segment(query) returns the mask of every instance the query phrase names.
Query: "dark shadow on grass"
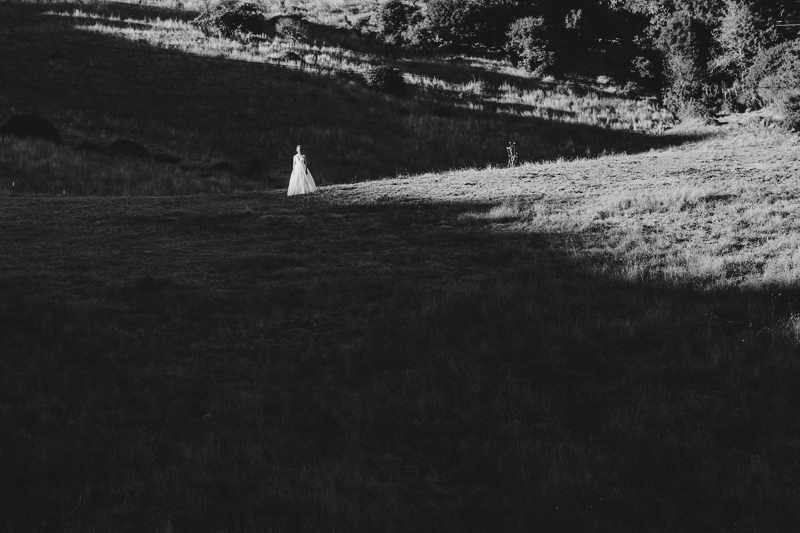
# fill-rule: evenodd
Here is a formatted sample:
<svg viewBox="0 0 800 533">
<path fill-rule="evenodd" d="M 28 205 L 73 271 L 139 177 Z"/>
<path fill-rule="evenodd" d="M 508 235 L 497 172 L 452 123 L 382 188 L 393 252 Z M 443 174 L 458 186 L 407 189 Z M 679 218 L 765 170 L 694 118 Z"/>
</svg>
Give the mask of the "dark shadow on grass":
<svg viewBox="0 0 800 533">
<path fill-rule="evenodd" d="M 0 328 L 6 354 L 0 361 L 0 489 L 4 526 L 12 530 L 63 529 L 78 522 L 85 531 L 136 528 L 191 530 L 414 530 L 436 523 L 441 531 L 635 531 L 664 528 L 671 531 L 796 530 L 800 524 L 796 502 L 800 463 L 793 458 L 800 431 L 800 369 L 796 343 L 780 327 L 800 306 L 797 287 L 756 290 L 700 290 L 688 284 L 631 283 L 596 270 L 593 257 L 573 255 L 576 241 L 598 239 L 596 234 L 515 233 L 469 214 L 486 212 L 494 205 L 481 203 L 330 205 L 321 197 L 292 200 L 261 194 L 111 202 L 101 199 L 4 201 Z M 86 227 L 103 227 L 106 234 L 87 232 Z"/>
</svg>

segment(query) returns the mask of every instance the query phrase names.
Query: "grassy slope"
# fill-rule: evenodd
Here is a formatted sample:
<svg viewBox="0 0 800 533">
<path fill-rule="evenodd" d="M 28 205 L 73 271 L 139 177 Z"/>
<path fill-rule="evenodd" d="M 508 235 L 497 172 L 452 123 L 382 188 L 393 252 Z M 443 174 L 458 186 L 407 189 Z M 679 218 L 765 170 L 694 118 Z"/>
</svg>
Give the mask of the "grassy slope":
<svg viewBox="0 0 800 533">
<path fill-rule="evenodd" d="M 678 128 L 665 135 L 625 132 L 528 116 L 459 110 L 454 120 L 427 115 L 434 106 L 458 104 L 444 93 L 426 93 L 401 101 L 308 73 L 304 84 L 291 83 L 286 69 L 247 62 L 102 48 L 126 42 L 74 29 L 74 20 L 42 15 L 40 6 L 3 3 L 2 31 L 103 45 L 93 48 L 13 39 L 0 63 L 17 78 L 0 77 L 2 115 L 33 110 L 52 118 L 64 134 L 68 147 L 9 140 L 0 143 L 0 527 L 14 531 L 375 530 L 732 531 L 797 530 L 800 468 L 795 451 L 800 433 L 800 324 L 797 136 L 739 126 Z M 379 177 L 406 167 L 417 172 L 502 162 L 505 136 L 525 134 L 526 160 L 612 152 L 601 157 L 523 165 L 513 169 L 459 170 L 323 187 L 321 196 L 288 199 L 281 190 L 162 198 L 113 196 L 254 189 L 286 181 L 282 162 L 298 131 L 317 142 L 315 175 Z M 136 137 L 157 150 L 182 157 L 185 167 L 76 152 L 78 141 L 106 142 L 118 136 Z M 509 105 L 531 113 L 570 96 L 524 93 Z M 126 9 L 137 20 L 155 14 L 140 7 L 97 5 L 99 14 Z M 67 198 L 19 195 L 26 192 L 67 192 Z M 420 71 L 437 74 L 442 64 L 421 62 Z M 210 165 L 225 160 L 236 170 L 219 172 Z M 412 118 L 394 114 L 395 106 L 408 106 Z M 48 60 L 55 48 L 68 60 Z"/>
<path fill-rule="evenodd" d="M 294 145 L 304 143 L 316 178 L 330 184 L 404 174 L 505 163 L 507 142 L 515 140 L 522 160 L 532 161 L 614 152 L 634 152 L 686 140 L 678 137 L 662 137 L 642 128 L 659 126 L 667 119 L 645 102 L 636 102 L 575 85 L 560 86 L 510 72 L 496 72 L 497 63 L 454 65 L 437 58 L 382 58 L 383 47 L 360 36 L 355 30 L 321 30 L 319 46 L 278 42 L 247 45 L 205 37 L 185 21 L 191 13 L 126 4 L 100 3 L 82 6 L 75 17 L 75 5 L 3 4 L 4 16 L 0 21 L 0 42 L 6 51 L 0 58 L 0 121 L 12 114 L 35 112 L 53 121 L 66 140 L 66 148 L 22 146 L 0 141 L 0 195 L 12 190 L 36 193 L 154 195 L 251 190 L 286 186 Z M 314 68 L 310 62 L 361 70 L 385 60 L 398 65 L 414 84 L 404 98 L 381 94 Z M 82 141 L 106 146 L 119 137 L 135 138 L 155 153 L 180 159 L 180 163 L 130 160 L 75 150 Z M 306 63 L 277 60 L 288 51 L 309 58 Z M 485 86 L 472 80 L 483 77 L 489 80 Z"/>
<path fill-rule="evenodd" d="M 0 498 L 10 530 L 398 530 L 505 530 L 614 531 L 786 531 L 798 528 L 800 321 L 798 310 L 797 136 L 731 127 L 697 143 L 666 151 L 491 170 L 456 172 L 323 188 L 319 196 L 287 199 L 281 192 L 160 198 L 2 198 L 0 331 L 5 349 L 0 376 Z"/>
</svg>

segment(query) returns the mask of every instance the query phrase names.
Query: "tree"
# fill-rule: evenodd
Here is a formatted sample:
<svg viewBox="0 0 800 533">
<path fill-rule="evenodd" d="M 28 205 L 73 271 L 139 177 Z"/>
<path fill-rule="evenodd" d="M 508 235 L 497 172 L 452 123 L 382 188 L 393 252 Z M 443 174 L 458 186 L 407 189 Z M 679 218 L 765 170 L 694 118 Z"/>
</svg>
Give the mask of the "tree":
<svg viewBox="0 0 800 533">
<path fill-rule="evenodd" d="M 383 39 L 387 42 L 395 44 L 405 44 L 404 33 L 411 27 L 418 23 L 420 8 L 415 4 L 410 4 L 397 0 L 391 0 L 383 5 L 379 13 L 379 33 Z"/>
<path fill-rule="evenodd" d="M 667 105 L 677 111 L 683 111 L 692 114 L 705 114 L 707 104 L 703 100 L 704 90 L 708 77 L 708 63 L 711 43 L 710 30 L 702 20 L 695 18 L 683 11 L 676 11 L 669 17 L 662 20 L 660 25 L 652 30 L 656 47 L 663 55 L 667 87 L 664 100 Z"/>
<path fill-rule="evenodd" d="M 527 70 L 540 75 L 555 63 L 556 55 L 551 45 L 548 26 L 543 17 L 525 17 L 514 22 L 508 30 L 506 48 L 509 58 L 514 65 L 521 65 Z"/>
<path fill-rule="evenodd" d="M 441 48 L 476 48 L 486 50 L 501 50 L 505 41 L 505 36 L 509 26 L 521 13 L 528 12 L 536 2 L 523 2 L 519 0 L 429 0 L 425 12 L 425 18 L 423 23 L 435 46 Z"/>
<path fill-rule="evenodd" d="M 764 20 L 757 16 L 749 4 L 741 0 L 727 0 L 725 12 L 721 19 L 719 24 L 714 33 L 715 40 L 720 50 L 713 64 L 714 69 L 725 72 L 733 79 L 740 79 L 752 63 L 754 58 L 764 49 L 768 39 L 766 35 L 768 30 Z"/>
</svg>

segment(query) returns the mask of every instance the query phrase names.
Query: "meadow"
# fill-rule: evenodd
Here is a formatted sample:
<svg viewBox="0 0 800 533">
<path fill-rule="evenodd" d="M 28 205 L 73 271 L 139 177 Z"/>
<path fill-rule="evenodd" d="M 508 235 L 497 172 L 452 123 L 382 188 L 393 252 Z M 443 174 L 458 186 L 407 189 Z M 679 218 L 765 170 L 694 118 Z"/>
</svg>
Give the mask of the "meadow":
<svg viewBox="0 0 800 533">
<path fill-rule="evenodd" d="M 52 42 L 13 44 L 19 56 L 0 55 L 5 72 L 18 72 L 18 86 L 0 77 L 0 110 L 46 112 L 64 134 L 65 146 L 9 139 L 0 142 L 0 528 L 9 531 L 712 531 L 793 531 L 800 528 L 800 409 L 800 190 L 800 140 L 798 135 L 724 119 L 721 126 L 696 122 L 637 129 L 596 122 L 588 114 L 535 116 L 539 89 L 554 110 L 576 85 L 492 71 L 531 99 L 503 113 L 499 95 L 487 97 L 495 112 L 471 110 L 447 89 L 488 72 L 440 58 L 418 58 L 420 76 L 439 74 L 441 89 L 418 87 L 402 100 L 303 69 L 304 83 L 290 81 L 294 66 L 196 54 L 75 28 L 75 8 L 49 5 L 3 4 L 15 22 L 2 29 L 47 39 L 74 38 L 97 45 L 79 54 L 62 44 L 68 67 L 50 58 Z M 300 121 L 317 144 L 353 154 L 362 140 L 366 164 L 350 166 L 318 148 L 319 173 L 326 177 L 320 195 L 286 198 L 282 159 L 295 141 L 288 138 L 272 159 L 255 149 Z M 118 136 L 138 138 L 159 154 L 179 156 L 181 164 L 81 152 L 79 142 L 104 143 Z M 157 16 L 150 6 L 94 4 L 97 13 L 119 13 L 119 27 Z M 455 116 L 408 115 L 385 126 L 395 106 L 448 106 Z M 429 150 L 434 124 L 468 145 L 464 152 Z M 572 104 L 605 97 L 618 117 L 629 117 L 627 100 L 595 86 Z M 502 135 L 478 137 L 492 128 L 516 138 L 524 162 L 508 169 Z M 247 177 L 239 173 L 253 152 L 262 160 Z M 241 119 L 228 120 L 234 102 L 247 102 Z M 360 105 L 334 105 L 348 94 Z M 184 20 L 172 9 L 161 20 Z M 353 4 L 330 1 L 331 11 Z"/>
</svg>

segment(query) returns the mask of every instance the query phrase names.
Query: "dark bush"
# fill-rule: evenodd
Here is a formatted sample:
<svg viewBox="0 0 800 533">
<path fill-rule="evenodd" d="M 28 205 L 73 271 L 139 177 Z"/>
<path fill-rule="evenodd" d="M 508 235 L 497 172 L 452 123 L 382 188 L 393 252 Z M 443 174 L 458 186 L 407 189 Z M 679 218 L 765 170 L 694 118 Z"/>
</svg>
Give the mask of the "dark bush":
<svg viewBox="0 0 800 533">
<path fill-rule="evenodd" d="M 415 5 L 408 4 L 399 0 L 392 0 L 382 5 L 379 15 L 379 34 L 385 42 L 393 44 L 407 44 L 407 40 L 404 34 L 412 27 L 419 23 L 421 19 L 419 15 L 420 9 Z"/>
<path fill-rule="evenodd" d="M 800 39 L 788 41 L 762 51 L 754 60 L 744 79 L 740 98 L 743 102 L 753 107 L 760 107 L 766 105 L 773 105 L 784 117 L 784 123 L 787 128 L 794 131 L 800 129 Z"/>
<path fill-rule="evenodd" d="M 663 67 L 659 55 L 649 50 L 642 50 L 639 55 L 633 57 L 630 62 L 632 82 L 641 87 L 643 92 L 651 94 L 660 94 L 663 89 Z"/>
<path fill-rule="evenodd" d="M 756 107 L 772 104 L 780 104 L 800 88 L 800 40 L 785 42 L 762 51 L 754 60 L 744 79 L 742 93 L 740 97 L 743 103 Z"/>
<path fill-rule="evenodd" d="M 520 13 L 528 11 L 526 3 L 514 0 L 428 0 L 423 26 L 431 44 L 439 48 L 461 48 L 491 50 L 501 50 L 505 42 L 505 35 L 509 26 Z"/>
<path fill-rule="evenodd" d="M 795 93 L 788 95 L 778 106 L 784 117 L 784 126 L 791 131 L 800 131 L 800 91 L 795 92 Z"/>
<path fill-rule="evenodd" d="M 369 69 L 364 76 L 367 87 L 383 92 L 399 95 L 405 94 L 405 84 L 402 74 L 398 69 L 385 65 L 379 65 Z"/>
<path fill-rule="evenodd" d="M 63 144 L 59 134 L 55 127 L 48 120 L 36 115 L 29 114 L 27 115 L 19 115 L 10 117 L 8 121 L 4 125 L 0 126 L 0 136 L 10 135 L 19 138 L 36 138 L 48 141 L 57 144 Z"/>
<path fill-rule="evenodd" d="M 218 35 L 225 38 L 238 38 L 244 35 L 263 34 L 268 33 L 268 25 L 266 17 L 256 4 L 248 3 L 238 4 L 225 2 L 201 14 L 193 20 L 193 24 L 199 28 L 205 35 Z"/>
<path fill-rule="evenodd" d="M 667 55 L 665 62 L 667 86 L 664 97 L 664 102 L 671 110 L 691 115 L 700 115 L 705 114 L 702 110 L 704 106 L 703 101 L 703 92 L 705 76 L 703 68 L 693 56 L 686 54 L 674 53 Z"/>
<path fill-rule="evenodd" d="M 669 108 L 682 114 L 703 115 L 708 111 L 709 103 L 705 97 L 707 84 L 709 77 L 707 68 L 710 50 L 710 31 L 705 24 L 681 11 L 667 17 L 655 31 L 655 44 L 664 56 L 664 73 L 666 84 L 664 102 Z"/>
<path fill-rule="evenodd" d="M 556 55 L 551 45 L 547 24 L 542 17 L 526 17 L 513 22 L 508 31 L 505 49 L 511 63 L 516 66 L 520 65 L 529 71 L 539 75 L 543 73 L 555 63 Z"/>
</svg>

